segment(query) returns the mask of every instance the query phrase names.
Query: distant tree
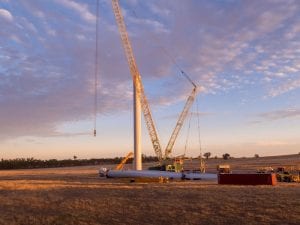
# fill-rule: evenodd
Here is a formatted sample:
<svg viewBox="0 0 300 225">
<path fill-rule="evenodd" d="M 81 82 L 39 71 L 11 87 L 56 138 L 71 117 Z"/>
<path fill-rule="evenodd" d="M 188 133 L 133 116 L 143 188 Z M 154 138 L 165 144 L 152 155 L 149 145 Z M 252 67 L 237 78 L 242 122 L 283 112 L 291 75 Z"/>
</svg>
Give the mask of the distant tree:
<svg viewBox="0 0 300 225">
<path fill-rule="evenodd" d="M 223 158 L 224 160 L 228 160 L 230 158 L 230 154 L 226 153 L 224 155 L 223 153 Z"/>
<path fill-rule="evenodd" d="M 254 155 L 255 158 L 259 158 L 259 155 L 257 154 Z"/>
<path fill-rule="evenodd" d="M 73 159 L 76 160 L 77 158 L 76 154 L 75 156 L 74 154 Z"/>
<path fill-rule="evenodd" d="M 207 152 L 203 154 L 206 159 L 208 159 L 211 155 L 211 153 L 209 152 Z"/>
<path fill-rule="evenodd" d="M 217 155 L 213 158 L 218 159 L 218 156 Z"/>
</svg>

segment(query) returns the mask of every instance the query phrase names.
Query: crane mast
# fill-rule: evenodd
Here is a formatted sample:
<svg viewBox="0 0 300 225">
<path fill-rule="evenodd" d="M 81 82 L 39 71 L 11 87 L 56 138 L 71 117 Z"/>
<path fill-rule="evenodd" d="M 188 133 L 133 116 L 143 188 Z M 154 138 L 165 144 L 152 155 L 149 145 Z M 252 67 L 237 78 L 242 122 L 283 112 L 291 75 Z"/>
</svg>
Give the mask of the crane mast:
<svg viewBox="0 0 300 225">
<path fill-rule="evenodd" d="M 162 162 L 162 151 L 155 125 L 154 124 L 148 101 L 144 92 L 144 88 L 142 83 L 140 74 L 138 70 L 133 52 L 126 28 L 124 20 L 118 0 L 112 0 L 113 9 L 118 27 L 120 34 L 123 46 L 128 63 L 130 71 L 137 94 L 138 98 L 137 98 L 140 102 L 146 123 L 147 128 L 149 133 L 154 150 L 157 156 L 160 163 Z"/>
<path fill-rule="evenodd" d="M 187 100 L 183 110 L 180 115 L 175 127 L 167 145 L 166 150 L 165 148 L 164 160 L 167 158 L 172 151 L 176 139 L 182 127 L 188 113 L 195 99 L 195 97 L 197 92 L 197 88 L 194 84 L 194 87 L 192 91 Z"/>
</svg>

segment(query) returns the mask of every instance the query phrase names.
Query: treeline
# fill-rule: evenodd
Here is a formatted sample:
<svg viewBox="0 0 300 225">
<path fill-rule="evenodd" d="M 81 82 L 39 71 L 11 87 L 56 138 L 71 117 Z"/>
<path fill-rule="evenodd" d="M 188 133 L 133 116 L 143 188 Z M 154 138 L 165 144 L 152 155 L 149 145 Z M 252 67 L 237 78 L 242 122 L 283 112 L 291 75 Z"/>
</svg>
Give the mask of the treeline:
<svg viewBox="0 0 300 225">
<path fill-rule="evenodd" d="M 23 169 L 44 168 L 65 167 L 80 166 L 95 165 L 112 164 L 116 164 L 120 163 L 123 158 L 124 157 L 117 157 L 113 158 L 109 158 L 89 159 L 70 159 L 58 160 L 56 159 L 42 160 L 31 158 L 27 158 L 5 159 L 1 159 L 0 164 L 0 170 L 19 169 Z M 143 162 L 150 162 L 157 161 L 157 157 L 151 156 L 144 156 L 143 154 Z M 132 159 L 127 159 L 129 160 L 125 163 L 132 163 Z"/>
</svg>

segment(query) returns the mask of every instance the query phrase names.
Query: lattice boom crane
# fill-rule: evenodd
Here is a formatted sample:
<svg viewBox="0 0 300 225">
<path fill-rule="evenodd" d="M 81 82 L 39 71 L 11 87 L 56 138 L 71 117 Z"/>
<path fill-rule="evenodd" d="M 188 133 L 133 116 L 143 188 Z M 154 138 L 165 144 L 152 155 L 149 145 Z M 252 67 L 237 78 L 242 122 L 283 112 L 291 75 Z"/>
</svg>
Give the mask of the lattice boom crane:
<svg viewBox="0 0 300 225">
<path fill-rule="evenodd" d="M 157 157 L 160 164 L 163 164 L 165 159 L 169 156 L 172 151 L 175 141 L 182 127 L 188 113 L 195 99 L 197 92 L 197 87 L 195 83 L 190 79 L 188 75 L 181 71 L 182 73 L 189 81 L 194 87 L 191 93 L 188 98 L 183 110 L 180 115 L 166 148 L 164 156 L 162 154 L 162 149 L 159 140 L 155 125 L 153 120 L 148 101 L 145 94 L 144 89 L 139 71 L 136 63 L 131 44 L 129 39 L 124 20 L 118 0 L 112 0 L 113 9 L 118 27 L 120 34 L 123 46 L 130 70 L 131 75 L 133 80 L 136 91 L 140 101 L 146 124 L 151 140 L 153 147 Z"/>
<path fill-rule="evenodd" d="M 176 125 L 170 138 L 167 146 L 165 150 L 164 160 L 169 156 L 172 151 L 176 139 L 181 129 L 189 111 L 195 99 L 195 97 L 197 93 L 197 88 L 194 84 L 194 87 L 192 91 L 187 100 L 183 110 L 180 115 Z"/>
<path fill-rule="evenodd" d="M 112 0 L 113 9 L 118 27 L 120 34 L 123 46 L 129 66 L 131 75 L 136 89 L 139 96 L 146 124 L 151 140 L 154 150 L 157 156 L 160 163 L 162 162 L 162 152 L 161 147 L 156 129 L 153 120 L 148 101 L 144 92 L 144 88 L 142 83 L 140 74 L 138 70 L 132 48 L 128 36 L 121 10 L 118 0 Z"/>
</svg>

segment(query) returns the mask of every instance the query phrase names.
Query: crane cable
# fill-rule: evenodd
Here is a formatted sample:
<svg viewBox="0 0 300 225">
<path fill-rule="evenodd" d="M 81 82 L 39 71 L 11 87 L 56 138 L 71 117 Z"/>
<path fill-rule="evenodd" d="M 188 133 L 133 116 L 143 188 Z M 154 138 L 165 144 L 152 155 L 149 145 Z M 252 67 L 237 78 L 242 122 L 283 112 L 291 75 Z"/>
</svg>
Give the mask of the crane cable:
<svg viewBox="0 0 300 225">
<path fill-rule="evenodd" d="M 197 115 L 197 119 L 198 135 L 199 147 L 200 155 L 202 158 L 202 147 L 201 138 L 200 123 L 200 116 L 199 109 L 198 98 L 196 98 L 196 105 Z"/>
<path fill-rule="evenodd" d="M 94 69 L 95 67 L 94 76 L 94 113 L 94 133 L 93 133 L 96 138 L 97 117 L 98 99 L 98 90 L 97 92 L 98 86 L 98 29 L 99 11 L 99 0 L 97 0 L 97 5 L 96 10 L 97 8 L 96 17 L 96 22 L 95 41 L 96 45 L 95 54 L 95 62 Z"/>
<path fill-rule="evenodd" d="M 162 46 L 159 46 L 159 47 L 164 54 L 168 57 L 175 66 L 181 73 L 194 87 L 194 88 L 198 88 L 196 84 L 190 77 L 180 66 L 176 61 L 174 57 L 167 51 L 167 49 Z M 198 136 L 200 151 L 200 157 L 202 158 L 201 140 L 200 133 L 200 124 L 199 115 L 198 104 L 198 100 L 196 99 L 197 106 L 197 110 L 198 128 Z M 184 154 L 185 156 L 187 148 L 187 144 L 189 137 L 190 129 L 190 125 L 191 121 L 192 113 L 190 115 L 188 131 L 186 142 L 185 145 Z M 155 40 L 158 44 L 160 41 L 154 35 L 150 35 L 150 38 Z M 131 10 L 132 14 L 138 19 L 137 12 L 136 14 L 135 10 Z"/>
<path fill-rule="evenodd" d="M 198 99 L 197 97 L 196 102 L 197 112 L 198 128 L 198 134 L 199 146 L 200 150 L 199 148 L 200 154 L 199 156 L 200 160 L 200 171 L 201 173 L 205 173 L 206 171 L 206 163 L 203 159 L 202 154 L 202 145 L 201 140 L 200 123 L 200 119 Z"/>
<path fill-rule="evenodd" d="M 169 53 L 167 50 L 167 49 L 162 46 L 159 47 L 162 51 L 171 61 L 181 73 L 196 89 L 197 86 L 190 77 L 180 66 L 176 61 L 174 57 L 170 54 Z M 155 42 L 159 43 L 160 42 L 154 35 L 150 35 L 150 38 L 155 39 Z M 135 19 L 139 19 L 136 12 L 134 11 L 136 10 L 131 10 L 132 14 L 137 18 Z"/>
<path fill-rule="evenodd" d="M 187 147 L 190 134 L 191 121 L 192 117 L 192 113 L 190 113 L 188 127 L 186 141 L 185 140 L 184 154 L 183 155 L 185 156 L 187 151 Z"/>
<path fill-rule="evenodd" d="M 188 74 L 184 72 L 184 71 L 175 60 L 175 58 L 169 54 L 167 50 L 162 46 L 160 46 L 160 48 L 164 53 L 167 57 L 168 56 L 173 63 L 185 78 L 195 87 L 197 87 L 197 86 L 188 75 Z M 154 38 L 157 40 L 159 40 L 156 37 Z"/>
</svg>

